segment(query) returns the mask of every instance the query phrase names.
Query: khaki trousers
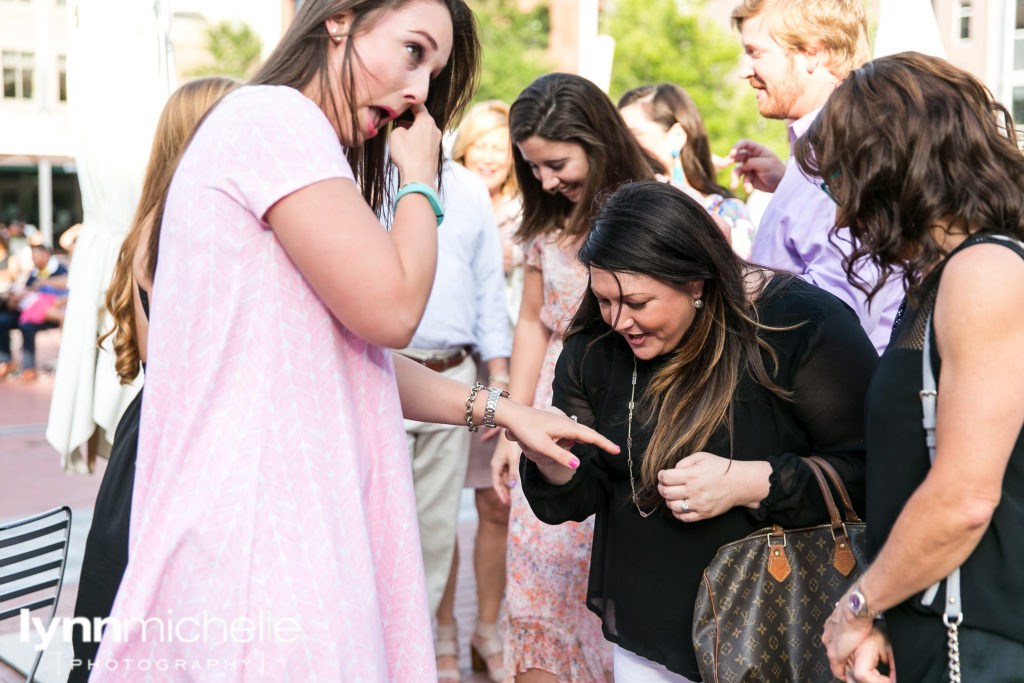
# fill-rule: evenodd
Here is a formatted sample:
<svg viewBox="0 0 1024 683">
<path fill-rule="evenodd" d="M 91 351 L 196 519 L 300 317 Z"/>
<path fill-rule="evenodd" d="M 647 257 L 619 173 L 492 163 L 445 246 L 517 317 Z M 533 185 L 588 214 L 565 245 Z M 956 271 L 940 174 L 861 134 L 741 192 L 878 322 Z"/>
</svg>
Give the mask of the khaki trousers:
<svg viewBox="0 0 1024 683">
<path fill-rule="evenodd" d="M 456 542 L 458 508 L 468 465 L 470 434 L 465 425 L 453 426 L 404 420 L 413 477 L 420 536 L 425 569 L 428 600 L 431 617 L 435 616 L 448 578 Z M 443 372 L 446 376 L 471 386 L 476 379 L 476 364 L 470 355 L 462 363 Z M 486 399 L 486 392 L 481 392 L 476 400 Z"/>
</svg>

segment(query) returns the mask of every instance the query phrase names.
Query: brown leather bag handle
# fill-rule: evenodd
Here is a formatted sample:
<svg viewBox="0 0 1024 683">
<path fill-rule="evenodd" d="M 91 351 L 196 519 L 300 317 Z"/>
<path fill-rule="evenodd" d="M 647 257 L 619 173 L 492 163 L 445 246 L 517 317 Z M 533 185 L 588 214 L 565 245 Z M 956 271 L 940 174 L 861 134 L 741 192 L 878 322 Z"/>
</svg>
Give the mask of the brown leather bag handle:
<svg viewBox="0 0 1024 683">
<path fill-rule="evenodd" d="M 825 504 L 829 514 L 830 522 L 834 533 L 843 533 L 843 523 L 833 497 L 831 490 L 819 464 L 810 458 L 801 458 L 808 466 L 814 476 L 817 483 L 821 491 Z"/>
<path fill-rule="evenodd" d="M 834 540 L 833 567 L 844 576 L 849 576 L 857 564 L 846 530 L 833 498 L 825 473 L 830 471 L 837 481 L 839 476 L 830 465 L 819 458 L 803 458 L 804 462 L 809 466 L 820 488 L 829 513 Z M 845 493 L 845 488 L 840 483 L 841 495 Z M 848 499 L 848 494 L 844 498 L 844 504 Z M 852 507 L 846 508 L 852 512 Z"/>
<path fill-rule="evenodd" d="M 836 470 L 829 462 L 818 456 L 812 456 L 806 459 L 817 463 L 839 493 L 843 503 L 845 517 L 847 522 L 862 522 L 853 507 L 852 502 L 844 483 Z"/>
<path fill-rule="evenodd" d="M 801 458 L 810 469 L 820 489 L 829 514 L 831 531 L 834 539 L 833 566 L 842 576 L 848 576 L 858 564 L 848 537 L 846 528 L 835 502 L 826 476 L 837 484 L 849 517 L 851 515 L 855 518 L 846 490 L 834 469 L 829 463 L 818 458 Z M 767 572 L 778 582 L 784 582 L 791 572 L 791 567 L 785 551 L 786 541 L 786 531 L 776 524 L 767 535 L 768 549 Z"/>
</svg>

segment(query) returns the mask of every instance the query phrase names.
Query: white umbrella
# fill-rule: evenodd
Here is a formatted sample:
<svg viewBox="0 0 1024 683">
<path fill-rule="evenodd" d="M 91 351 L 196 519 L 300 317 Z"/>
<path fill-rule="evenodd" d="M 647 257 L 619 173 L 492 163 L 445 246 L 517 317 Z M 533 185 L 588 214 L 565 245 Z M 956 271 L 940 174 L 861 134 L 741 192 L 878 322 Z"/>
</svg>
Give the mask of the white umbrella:
<svg viewBox="0 0 1024 683">
<path fill-rule="evenodd" d="M 937 57 L 945 58 L 945 52 L 934 12 L 930 0 L 881 0 L 880 4 L 878 25 L 875 37 L 874 56 L 876 58 L 905 51 L 914 51 Z"/>
<path fill-rule="evenodd" d="M 68 103 L 75 140 L 77 172 L 82 194 L 83 226 L 70 267 L 68 299 L 46 437 L 61 455 L 64 471 L 85 472 L 90 470 L 79 447 L 95 435 L 91 456 L 110 442 L 121 414 L 140 386 L 120 386 L 109 347 L 97 350 L 97 336 L 111 324 L 104 310 L 104 298 L 116 257 L 135 210 L 158 115 L 172 88 L 174 77 L 169 38 L 170 14 L 167 0 L 77 0 L 69 5 Z"/>
</svg>

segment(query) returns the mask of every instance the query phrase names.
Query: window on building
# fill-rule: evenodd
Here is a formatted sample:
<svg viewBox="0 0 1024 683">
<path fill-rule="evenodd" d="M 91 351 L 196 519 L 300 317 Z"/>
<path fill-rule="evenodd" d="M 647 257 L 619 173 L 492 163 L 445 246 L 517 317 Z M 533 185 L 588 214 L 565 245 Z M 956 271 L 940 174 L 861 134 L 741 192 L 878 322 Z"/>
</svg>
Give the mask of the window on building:
<svg viewBox="0 0 1024 683">
<path fill-rule="evenodd" d="M 972 8 L 970 0 L 958 0 L 956 7 L 957 16 L 956 17 L 956 24 L 959 40 L 970 40 Z"/>
<path fill-rule="evenodd" d="M 22 53 L 11 51 L 4 51 L 2 55 L 3 73 L 3 97 L 11 98 L 31 99 L 33 95 L 34 73 L 34 55 L 30 53 Z"/>
<path fill-rule="evenodd" d="M 58 58 L 58 88 L 59 100 L 63 102 L 67 102 L 67 57 L 61 54 Z"/>
<path fill-rule="evenodd" d="M 1016 5 L 1016 15 L 1014 36 L 1013 69 L 1016 71 L 1024 70 L 1024 0 L 1017 0 Z"/>
<path fill-rule="evenodd" d="M 17 53 L 5 51 L 2 53 L 3 69 L 3 96 L 6 98 L 13 98 L 17 96 L 17 70 L 15 63 L 17 60 Z"/>
<path fill-rule="evenodd" d="M 21 97 L 25 99 L 31 99 L 33 96 L 34 70 L 34 57 L 32 53 L 21 53 Z"/>
<path fill-rule="evenodd" d="M 1019 130 L 1024 123 L 1024 87 L 1013 87 L 1013 98 L 1011 112 L 1015 123 Z"/>
</svg>

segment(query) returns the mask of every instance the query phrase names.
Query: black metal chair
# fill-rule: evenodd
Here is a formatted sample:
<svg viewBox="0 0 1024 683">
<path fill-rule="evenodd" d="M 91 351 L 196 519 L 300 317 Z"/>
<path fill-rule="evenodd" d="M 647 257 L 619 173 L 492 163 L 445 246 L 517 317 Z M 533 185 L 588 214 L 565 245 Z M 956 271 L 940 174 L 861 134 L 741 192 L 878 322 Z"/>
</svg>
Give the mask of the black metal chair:
<svg viewBox="0 0 1024 683">
<path fill-rule="evenodd" d="M 0 525 L 0 621 L 20 618 L 23 612 L 40 612 L 44 617 L 43 627 L 48 629 L 53 620 L 62 586 L 70 541 L 71 510 L 65 506 L 41 514 Z M 32 683 L 44 652 L 38 649 L 25 683 Z"/>
</svg>

